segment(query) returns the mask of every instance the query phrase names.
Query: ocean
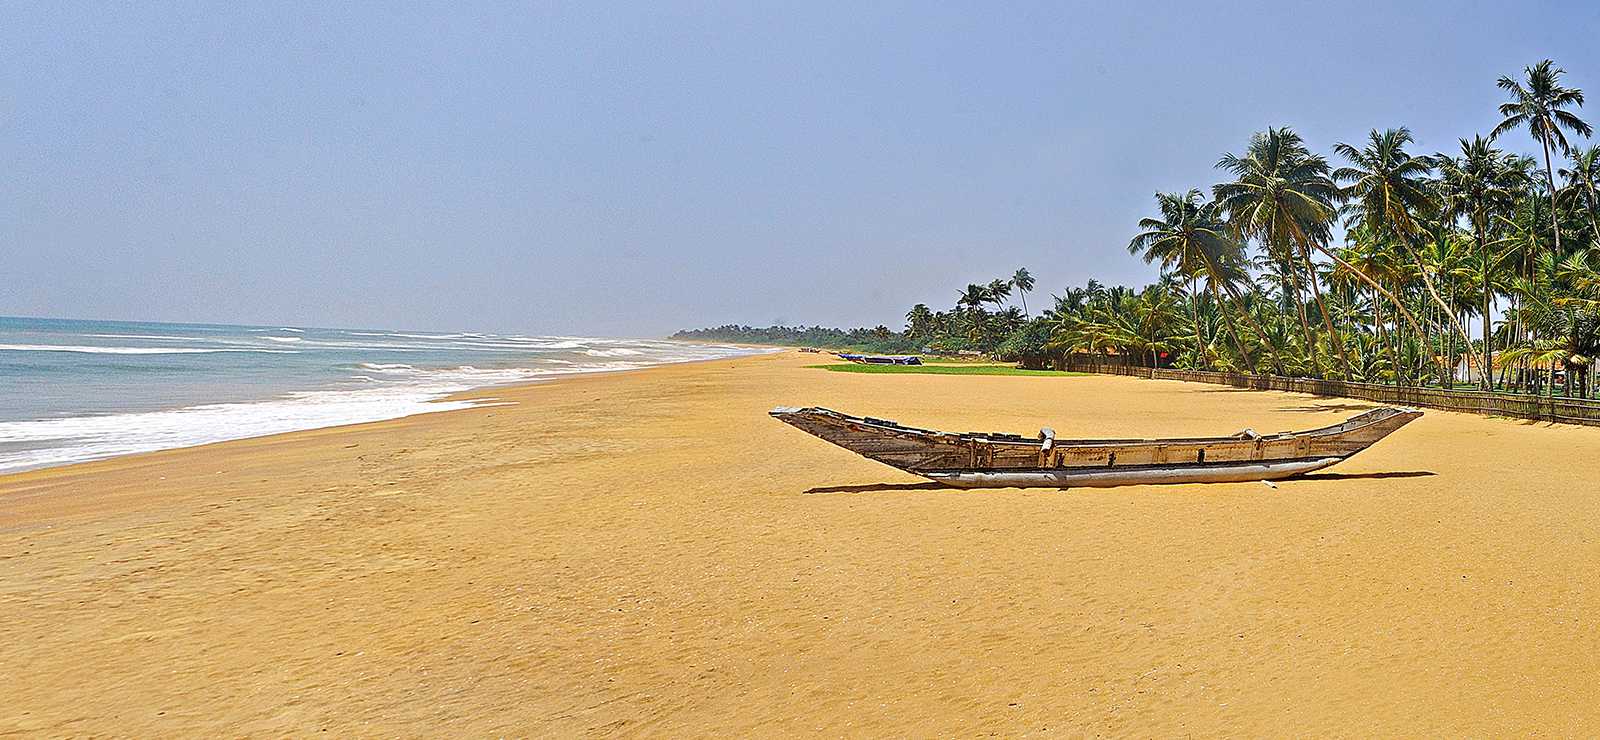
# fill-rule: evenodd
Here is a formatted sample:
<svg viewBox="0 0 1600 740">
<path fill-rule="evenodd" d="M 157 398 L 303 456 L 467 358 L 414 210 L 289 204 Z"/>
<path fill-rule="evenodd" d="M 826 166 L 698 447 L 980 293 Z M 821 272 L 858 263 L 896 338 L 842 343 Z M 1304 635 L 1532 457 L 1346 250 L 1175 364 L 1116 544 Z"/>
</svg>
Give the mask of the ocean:
<svg viewBox="0 0 1600 740">
<path fill-rule="evenodd" d="M 720 358 L 751 353 L 743 348 L 662 340 L 504 334 L 68 320 L 0 317 L 0 473 L 270 434 L 464 408 L 474 402 L 438 400 L 447 395 L 471 389 L 571 374 L 625 370 L 667 363 Z"/>
</svg>

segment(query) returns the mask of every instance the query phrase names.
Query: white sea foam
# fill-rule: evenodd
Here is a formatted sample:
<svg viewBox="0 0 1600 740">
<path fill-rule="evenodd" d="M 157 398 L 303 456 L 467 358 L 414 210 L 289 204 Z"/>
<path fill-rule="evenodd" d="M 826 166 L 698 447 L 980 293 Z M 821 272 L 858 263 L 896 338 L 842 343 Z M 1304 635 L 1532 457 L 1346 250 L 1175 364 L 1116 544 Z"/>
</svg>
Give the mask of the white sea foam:
<svg viewBox="0 0 1600 740">
<path fill-rule="evenodd" d="M 474 333 L 417 333 L 395 332 L 370 332 L 346 330 L 340 333 L 355 336 L 406 338 L 437 340 L 480 338 L 491 338 L 495 335 L 490 335 Z"/>
<path fill-rule="evenodd" d="M 85 334 L 83 336 L 95 338 L 142 339 L 165 340 L 180 340 L 193 341 L 196 337 L 191 337 L 171 335 L 126 334 L 116 334 Z"/>
<path fill-rule="evenodd" d="M 404 372 L 416 370 L 412 365 L 397 363 L 360 363 L 361 368 L 382 372 Z"/>
<path fill-rule="evenodd" d="M 419 334 L 395 332 L 384 335 L 396 337 L 421 339 L 438 340 L 473 338 L 481 337 L 485 335 L 466 333 L 432 334 Z"/>
<path fill-rule="evenodd" d="M 22 351 L 67 352 L 97 354 L 124 354 L 135 355 L 158 354 L 196 354 L 236 352 L 291 354 L 298 351 L 258 348 L 231 348 L 161 347 L 125 347 L 103 346 L 19 344 L 0 344 L 0 351 Z"/>
<path fill-rule="evenodd" d="M 366 422 L 475 406 L 472 401 L 435 401 L 441 394 L 467 388 L 443 385 L 433 388 L 399 387 L 300 393 L 269 401 L 201 405 L 171 410 L 0 423 L 0 470 L 38 467 L 335 425 Z M 8 443 L 22 447 L 17 450 L 4 450 Z"/>
<path fill-rule="evenodd" d="M 0 471 L 48 466 L 127 454 L 336 425 L 358 423 L 470 407 L 483 401 L 444 400 L 449 394 L 472 389 L 574 374 L 630 370 L 670 362 L 708 359 L 750 352 L 742 349 L 680 343 L 571 337 L 341 332 L 378 339 L 339 341 L 320 331 L 292 337 L 281 332 L 304 333 L 284 326 L 276 336 L 237 328 L 234 339 L 133 333 L 106 339 L 160 341 L 168 346 L 104 346 L 96 344 L 0 344 L 0 350 L 131 355 L 205 354 L 235 352 L 295 355 L 296 367 L 318 367 L 321 349 L 337 349 L 342 357 L 325 366 L 330 375 L 326 385 L 258 400 L 194 405 L 163 410 L 0 421 Z M 433 365 L 460 360 L 468 352 L 500 352 L 493 361 L 444 367 Z M 402 351 L 409 362 L 351 361 L 371 350 L 370 357 L 393 360 Z M 283 347 L 264 347 L 262 340 L 280 343 Z"/>
<path fill-rule="evenodd" d="M 342 350 L 362 350 L 416 352 L 434 349 L 454 349 L 453 345 L 426 345 L 413 343 L 401 344 L 374 342 L 346 342 L 312 339 L 277 338 L 281 341 L 295 341 L 296 346 L 305 347 L 334 348 Z"/>
</svg>

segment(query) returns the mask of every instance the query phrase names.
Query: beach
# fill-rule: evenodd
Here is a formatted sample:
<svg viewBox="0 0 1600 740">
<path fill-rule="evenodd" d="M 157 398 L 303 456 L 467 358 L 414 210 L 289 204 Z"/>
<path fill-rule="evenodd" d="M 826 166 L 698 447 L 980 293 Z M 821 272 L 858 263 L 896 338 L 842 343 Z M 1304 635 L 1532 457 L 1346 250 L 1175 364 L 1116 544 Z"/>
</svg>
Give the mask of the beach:
<svg viewBox="0 0 1600 740">
<path fill-rule="evenodd" d="M 831 373 L 809 368 L 819 356 L 782 352 L 472 391 L 459 397 L 494 401 L 459 410 L 214 444 L 0 476 L 0 730 L 43 735 L 734 735 L 1135 734 L 1580 735 L 1600 721 L 1600 499 L 1591 479 L 1600 430 L 1434 412 L 1327 472 L 1284 482 L 1099 489 L 958 491 L 938 488 L 810 437 L 766 416 L 774 405 L 818 405 L 935 429 L 1024 432 L 1051 425 L 1061 438 L 1178 436 L 1313 428 L 1373 407 L 1365 402 L 1121 377 L 1005 377 Z"/>
</svg>

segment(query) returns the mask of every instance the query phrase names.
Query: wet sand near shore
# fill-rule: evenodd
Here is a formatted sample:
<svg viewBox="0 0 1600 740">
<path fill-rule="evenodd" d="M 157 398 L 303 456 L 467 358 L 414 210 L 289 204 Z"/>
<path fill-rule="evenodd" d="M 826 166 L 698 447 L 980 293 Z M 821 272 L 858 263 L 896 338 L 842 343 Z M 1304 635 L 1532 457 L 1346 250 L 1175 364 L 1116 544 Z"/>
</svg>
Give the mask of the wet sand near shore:
<svg viewBox="0 0 1600 740">
<path fill-rule="evenodd" d="M 654 735 L 1209 734 L 1591 734 L 1600 724 L 1600 429 L 1543 425 L 1434 411 L 1349 461 L 1299 481 L 1105 489 L 952 491 L 860 458 L 766 417 L 773 405 L 818 405 L 945 430 L 1033 431 L 1051 425 L 1062 438 L 1267 432 L 1322 426 L 1372 407 L 1364 402 L 1120 377 L 1006 377 L 830 373 L 804 367 L 819 358 L 789 352 L 483 391 L 507 404 L 0 476 L 0 730 L 31 734 Z"/>
</svg>

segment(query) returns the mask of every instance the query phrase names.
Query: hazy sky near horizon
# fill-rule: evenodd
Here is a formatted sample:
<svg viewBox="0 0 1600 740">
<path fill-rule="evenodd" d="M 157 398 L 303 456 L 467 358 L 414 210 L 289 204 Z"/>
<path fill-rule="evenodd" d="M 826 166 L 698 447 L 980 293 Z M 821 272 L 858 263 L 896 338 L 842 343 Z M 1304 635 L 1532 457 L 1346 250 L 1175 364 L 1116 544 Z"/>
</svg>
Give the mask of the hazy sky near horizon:
<svg viewBox="0 0 1600 740">
<path fill-rule="evenodd" d="M 1232 3 L 346 3 L 7 3 L 0 34 L 0 315 L 654 336 L 712 323 L 898 324 L 911 303 L 949 306 L 960 287 L 1029 267 L 1040 281 L 1031 305 L 1085 279 L 1141 284 L 1155 273 L 1124 250 L 1155 191 L 1210 187 L 1217 158 L 1268 125 L 1292 125 L 1323 153 L 1336 141 L 1361 141 L 1371 127 L 1410 126 L 1423 152 L 1442 150 L 1497 123 L 1495 79 L 1548 56 L 1568 70 L 1567 82 L 1600 96 L 1600 2 Z M 1519 133 L 1507 145 L 1532 153 L 1534 145 Z M 1600 97 L 1584 116 L 1600 125 Z"/>
</svg>

